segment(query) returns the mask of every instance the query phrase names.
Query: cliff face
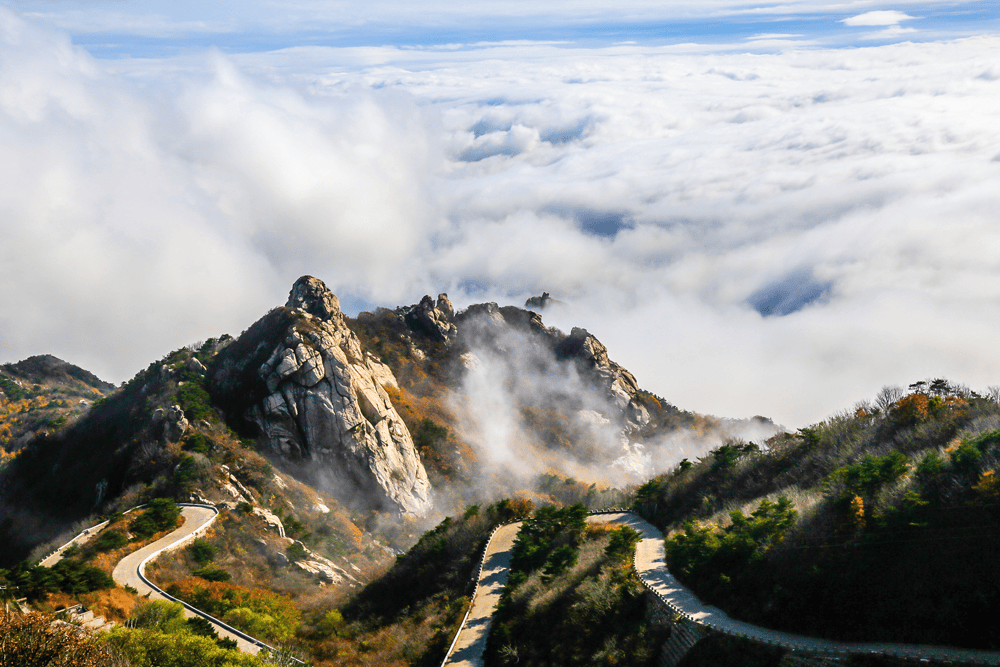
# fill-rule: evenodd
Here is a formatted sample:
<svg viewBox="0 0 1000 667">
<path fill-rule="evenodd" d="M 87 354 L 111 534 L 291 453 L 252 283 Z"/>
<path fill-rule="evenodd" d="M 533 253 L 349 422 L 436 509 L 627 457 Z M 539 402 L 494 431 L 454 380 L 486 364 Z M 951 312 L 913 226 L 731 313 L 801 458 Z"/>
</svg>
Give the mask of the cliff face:
<svg viewBox="0 0 1000 667">
<path fill-rule="evenodd" d="M 306 276 L 295 282 L 281 317 L 262 340 L 237 340 L 230 355 L 223 353 L 213 371 L 214 394 L 238 392 L 254 374 L 250 405 L 244 405 L 243 419 L 255 425 L 274 451 L 291 460 L 308 463 L 303 469 L 331 492 L 359 505 L 396 510 L 422 516 L 430 507 L 430 484 L 409 432 L 382 386 L 397 386 L 391 370 L 372 355 L 363 351 L 356 335 L 348 328 L 337 299 L 319 279 Z M 244 336 L 260 336 L 253 326 Z M 251 350 L 255 353 L 241 357 L 240 351 Z"/>
</svg>

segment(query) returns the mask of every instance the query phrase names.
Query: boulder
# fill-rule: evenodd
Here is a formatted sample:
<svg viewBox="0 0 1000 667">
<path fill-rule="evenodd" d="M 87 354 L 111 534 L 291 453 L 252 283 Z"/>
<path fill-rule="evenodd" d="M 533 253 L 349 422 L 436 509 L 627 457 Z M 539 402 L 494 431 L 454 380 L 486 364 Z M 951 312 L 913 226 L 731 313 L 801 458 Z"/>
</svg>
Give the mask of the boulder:
<svg viewBox="0 0 1000 667">
<path fill-rule="evenodd" d="M 180 440 L 189 427 L 190 424 L 180 406 L 174 405 L 167 410 L 157 409 L 154 413 L 154 420 L 161 421 L 161 437 L 166 442 L 176 442 Z"/>
<path fill-rule="evenodd" d="M 534 296 L 527 299 L 525 303 L 525 308 L 533 311 L 541 310 L 548 306 L 555 304 L 561 304 L 564 303 L 552 298 L 548 292 L 543 292 L 541 296 Z"/>
</svg>

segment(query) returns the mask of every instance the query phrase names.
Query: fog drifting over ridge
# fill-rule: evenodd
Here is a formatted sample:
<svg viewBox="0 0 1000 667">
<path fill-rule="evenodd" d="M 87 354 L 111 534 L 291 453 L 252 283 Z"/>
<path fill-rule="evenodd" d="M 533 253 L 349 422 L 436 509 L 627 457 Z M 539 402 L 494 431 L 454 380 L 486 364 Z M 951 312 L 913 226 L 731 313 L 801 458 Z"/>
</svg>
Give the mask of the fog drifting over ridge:
<svg viewBox="0 0 1000 667">
<path fill-rule="evenodd" d="M 0 361 L 50 352 L 117 382 L 183 343 L 241 330 L 284 298 L 295 277 L 316 274 L 349 303 L 396 306 L 446 290 L 458 306 L 488 300 L 517 304 L 546 289 L 567 305 L 542 315 L 551 327 L 586 326 L 646 388 L 684 409 L 740 418 L 762 413 L 789 427 L 806 425 L 890 385 L 940 375 L 979 388 L 999 383 L 1000 362 L 993 353 L 1000 316 L 1000 188 L 1000 37 L 852 49 L 791 48 L 773 53 L 686 52 L 680 48 L 625 45 L 592 49 L 546 44 L 493 45 L 447 49 L 313 48 L 235 56 L 201 52 L 164 60 L 99 61 L 71 44 L 67 35 L 0 8 L 0 143 L 7 157 L 0 169 Z"/>
</svg>

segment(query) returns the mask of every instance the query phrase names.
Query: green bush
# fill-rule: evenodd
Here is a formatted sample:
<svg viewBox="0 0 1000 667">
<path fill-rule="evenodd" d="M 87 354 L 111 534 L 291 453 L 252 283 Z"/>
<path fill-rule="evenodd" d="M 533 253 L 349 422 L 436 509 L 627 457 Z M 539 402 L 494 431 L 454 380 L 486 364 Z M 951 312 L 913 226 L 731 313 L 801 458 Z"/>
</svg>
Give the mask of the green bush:
<svg viewBox="0 0 1000 667">
<path fill-rule="evenodd" d="M 185 623 L 187 627 L 193 634 L 214 639 L 218 639 L 219 635 L 212 623 L 200 616 L 194 616 L 186 619 Z"/>
<path fill-rule="evenodd" d="M 134 629 L 117 627 L 106 633 L 101 633 L 100 641 L 112 649 L 133 667 L 262 667 L 266 664 L 258 657 L 222 646 L 221 642 L 186 631 L 167 632 L 146 628 Z"/>
<path fill-rule="evenodd" d="M 26 396 L 26 392 L 12 380 L 4 376 L 0 376 L 0 388 L 10 401 L 15 401 L 20 400 Z"/>
<path fill-rule="evenodd" d="M 208 454 L 210 450 L 210 442 L 202 433 L 194 433 L 185 438 L 184 446 L 187 450 L 202 454 Z"/>
<path fill-rule="evenodd" d="M 128 539 L 125 534 L 120 531 L 111 529 L 103 531 L 92 543 L 92 547 L 99 552 L 104 552 L 113 550 L 124 546 L 128 543 Z"/>
<path fill-rule="evenodd" d="M 605 550 L 605 555 L 610 561 L 618 563 L 630 563 L 633 557 L 636 547 L 642 538 L 639 532 L 628 526 L 623 526 L 612 531 L 611 538 L 609 543 Z"/>
<path fill-rule="evenodd" d="M 175 631 L 181 628 L 185 621 L 183 607 L 180 603 L 161 600 L 150 601 L 146 600 L 139 603 L 135 608 L 129 618 L 129 626 L 137 628 L 150 628 L 157 629 L 167 632 Z"/>
<path fill-rule="evenodd" d="M 209 566 L 206 566 L 195 570 L 191 573 L 195 576 L 209 581 L 224 582 L 231 580 L 231 574 L 218 568 L 214 568 Z"/>
<path fill-rule="evenodd" d="M 208 393 L 198 380 L 189 380 L 180 387 L 176 395 L 176 401 L 184 411 L 187 418 L 193 422 L 204 420 L 211 422 L 216 416 Z"/>
<path fill-rule="evenodd" d="M 721 531 L 705 526 L 699 526 L 691 519 L 684 523 L 682 532 L 666 540 L 667 561 L 672 572 L 699 590 L 715 591 L 720 585 L 725 586 L 740 578 L 754 567 L 770 549 L 782 541 L 787 531 L 795 522 L 797 514 L 788 498 L 781 496 L 776 504 L 764 499 L 748 518 L 738 510 L 730 512 L 731 524 Z"/>
<path fill-rule="evenodd" d="M 182 455 L 174 471 L 173 477 L 176 484 L 182 487 L 186 486 L 192 482 L 196 477 L 198 465 L 194 457 L 189 455 Z"/>
<path fill-rule="evenodd" d="M 511 580 L 514 584 L 508 587 L 513 590 L 531 572 L 543 568 L 546 576 L 555 576 L 567 570 L 575 563 L 581 537 L 586 527 L 587 510 L 581 503 L 560 509 L 550 506 L 541 507 L 535 513 L 534 517 L 525 521 L 512 548 Z"/>
<path fill-rule="evenodd" d="M 305 548 L 301 543 L 296 541 L 289 545 L 286 551 L 287 557 L 292 561 L 300 561 L 305 559 L 308 557 L 308 553 Z"/>
<path fill-rule="evenodd" d="M 188 555 L 196 562 L 200 565 L 204 566 L 211 562 L 217 552 L 217 548 L 203 538 L 196 538 L 187 549 Z"/>
<path fill-rule="evenodd" d="M 175 528 L 180 517 L 180 509 L 172 499 L 158 498 L 149 502 L 147 507 L 143 513 L 131 521 L 128 529 L 139 538 L 148 538 L 160 531 Z"/>
<path fill-rule="evenodd" d="M 19 592 L 30 600 L 42 599 L 50 593 L 61 591 L 72 595 L 76 595 L 114 587 L 115 584 L 111 577 L 98 568 L 86 565 L 80 561 L 64 559 L 51 568 L 38 565 L 29 567 L 23 563 L 16 566 L 4 575 L 7 584 L 17 588 Z"/>
<path fill-rule="evenodd" d="M 831 476 L 832 481 L 843 483 L 843 493 L 852 496 L 856 495 L 869 496 L 873 494 L 884 485 L 897 481 L 907 472 L 908 465 L 906 456 L 898 451 L 893 451 L 886 455 L 881 457 L 869 455 L 864 456 L 858 463 L 841 468 Z"/>
<path fill-rule="evenodd" d="M 759 451 L 759 447 L 755 444 L 737 441 L 724 444 L 712 452 L 713 460 L 712 470 L 723 470 L 731 468 L 741 459 Z"/>
</svg>

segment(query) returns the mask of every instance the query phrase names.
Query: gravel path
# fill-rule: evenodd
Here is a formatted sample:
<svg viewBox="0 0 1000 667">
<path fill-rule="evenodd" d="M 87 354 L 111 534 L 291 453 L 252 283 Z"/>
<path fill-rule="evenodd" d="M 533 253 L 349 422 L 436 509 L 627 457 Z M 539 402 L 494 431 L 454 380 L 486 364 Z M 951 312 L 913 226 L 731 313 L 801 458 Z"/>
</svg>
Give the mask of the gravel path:
<svg viewBox="0 0 1000 667">
<path fill-rule="evenodd" d="M 835 655 L 858 654 L 880 654 L 916 659 L 930 659 L 992 665 L 1000 665 L 1000 652 L 933 646 L 886 643 L 852 643 L 810 637 L 768 629 L 733 619 L 718 608 L 702 603 L 693 592 L 682 585 L 667 571 L 663 534 L 656 527 L 634 514 L 622 512 L 588 516 L 588 522 L 613 523 L 631 526 L 641 534 L 642 539 L 636 549 L 635 566 L 639 577 L 672 608 L 700 624 L 721 632 L 805 652 Z M 521 525 L 517 522 L 498 530 L 486 553 L 484 566 L 473 606 L 466 623 L 460 631 L 453 651 L 444 664 L 468 667 L 481 667 L 492 615 L 508 577 L 512 546 Z"/>
</svg>

